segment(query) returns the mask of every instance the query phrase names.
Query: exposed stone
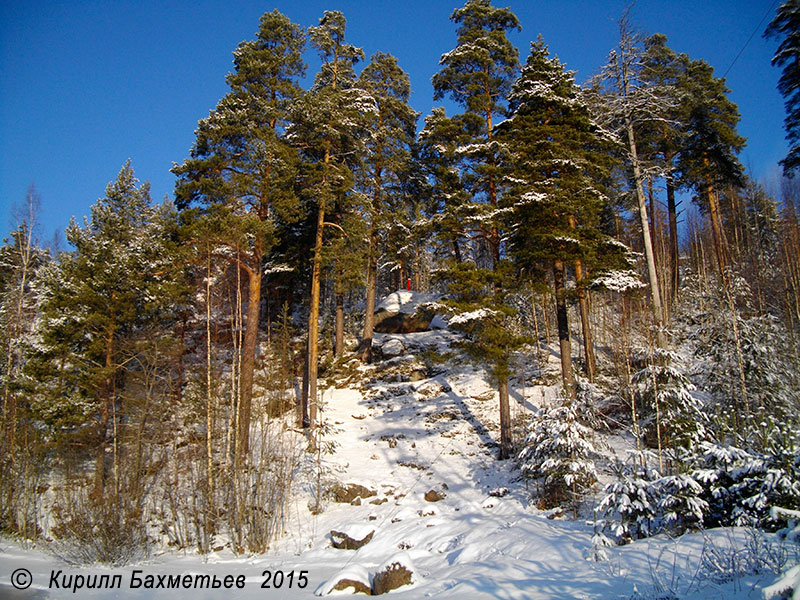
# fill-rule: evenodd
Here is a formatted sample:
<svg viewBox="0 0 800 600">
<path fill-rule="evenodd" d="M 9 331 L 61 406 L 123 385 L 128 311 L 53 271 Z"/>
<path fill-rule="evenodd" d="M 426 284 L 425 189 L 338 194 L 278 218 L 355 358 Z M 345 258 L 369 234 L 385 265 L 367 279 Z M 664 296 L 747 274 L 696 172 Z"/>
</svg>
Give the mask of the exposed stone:
<svg viewBox="0 0 800 600">
<path fill-rule="evenodd" d="M 372 595 L 370 582 L 371 578 L 369 572 L 363 567 L 359 565 L 349 565 L 332 577 L 316 591 L 316 595 L 322 596 L 331 595 L 341 595 L 341 592 L 349 592 L 352 594 L 361 594 Z"/>
<path fill-rule="evenodd" d="M 330 532 L 333 547 L 339 549 L 352 550 L 356 550 L 370 542 L 374 535 L 374 530 L 372 530 L 365 536 L 363 536 L 360 540 L 353 537 L 347 533 L 333 530 Z"/>
<path fill-rule="evenodd" d="M 414 583 L 414 568 L 407 554 L 403 553 L 397 557 L 392 559 L 383 564 L 373 576 L 372 585 L 372 591 L 373 595 L 378 595 L 386 593 L 403 586 Z"/>
<path fill-rule="evenodd" d="M 380 349 L 382 356 L 386 359 L 402 355 L 406 352 L 406 348 L 400 340 L 396 338 L 391 338 L 381 343 Z"/>
<path fill-rule="evenodd" d="M 429 330 L 436 313 L 435 306 L 431 304 L 432 296 L 404 290 L 398 290 L 385 298 L 376 308 L 374 330 L 379 333 L 411 333 Z"/>
<path fill-rule="evenodd" d="M 377 491 L 369 489 L 362 485 L 353 483 L 347 484 L 336 484 L 331 491 L 332 495 L 334 501 L 340 503 L 350 503 L 357 497 L 366 498 L 378 495 Z"/>
<path fill-rule="evenodd" d="M 429 502 L 435 502 L 443 500 L 446 496 L 446 491 L 448 488 L 446 484 L 442 483 L 429 490 L 425 495 L 424 499 Z"/>
<path fill-rule="evenodd" d="M 341 579 L 331 588 L 336 591 L 343 591 L 349 588 L 353 589 L 353 594 L 358 594 L 373 595 L 370 587 L 363 582 L 347 579 Z"/>
</svg>

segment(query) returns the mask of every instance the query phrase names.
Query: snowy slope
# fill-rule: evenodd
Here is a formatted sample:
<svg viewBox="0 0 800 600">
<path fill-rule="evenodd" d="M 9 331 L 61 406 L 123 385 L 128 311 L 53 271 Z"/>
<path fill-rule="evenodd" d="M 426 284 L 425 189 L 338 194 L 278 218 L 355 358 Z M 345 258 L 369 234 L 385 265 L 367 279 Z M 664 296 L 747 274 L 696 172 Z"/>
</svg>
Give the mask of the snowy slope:
<svg viewBox="0 0 800 600">
<path fill-rule="evenodd" d="M 156 575 L 208 574 L 245 576 L 244 590 L 192 590 L 192 598 L 310 598 L 331 588 L 337 574 L 364 579 L 388 561 L 399 560 L 414 565 L 416 582 L 392 592 L 392 598 L 493 598 L 546 599 L 667 597 L 667 592 L 690 598 L 738 598 L 761 597 L 752 587 L 770 584 L 775 577 L 767 574 L 735 582 L 699 582 L 700 555 L 711 540 L 720 548 L 745 546 L 746 532 L 717 531 L 707 535 L 693 534 L 676 541 L 659 537 L 608 550 L 608 560 L 592 561 L 591 527 L 538 510 L 512 462 L 494 459 L 498 434 L 496 397 L 481 371 L 452 359 L 421 376 L 419 355 L 425 351 L 447 352 L 455 334 L 444 329 L 414 334 L 376 336 L 376 346 L 396 339 L 410 352 L 363 371 L 364 385 L 325 391 L 323 416 L 336 430 L 328 439 L 338 445 L 335 453 L 323 456 L 326 483 L 356 483 L 376 492 L 356 505 L 327 501 L 324 512 L 315 516 L 308 510 L 314 488 L 309 480 L 294 503 L 292 520 L 285 534 L 265 556 L 236 557 L 227 550 L 203 556 L 165 552 L 142 564 L 119 568 L 71 568 L 37 549 L 25 550 L 6 540 L 0 546 L 0 598 L 76 597 L 70 590 L 47 589 L 52 570 L 68 575 L 122 574 L 121 590 L 78 590 L 79 597 L 156 598 L 175 592 L 129 587 L 133 569 Z M 516 417 L 555 397 L 556 387 L 517 387 L 511 391 Z M 331 547 L 331 530 L 349 533 L 359 539 L 374 531 L 372 540 L 358 550 L 342 550 Z M 26 567 L 33 575 L 33 585 L 25 592 L 14 592 L 8 585 L 11 572 Z M 283 571 L 281 589 L 263 588 L 265 570 Z M 426 491 L 442 490 L 446 497 L 433 503 L 425 499 Z M 301 572 L 306 572 L 307 584 L 302 590 L 297 584 Z M 293 571 L 293 586 L 289 587 L 285 578 Z"/>
</svg>

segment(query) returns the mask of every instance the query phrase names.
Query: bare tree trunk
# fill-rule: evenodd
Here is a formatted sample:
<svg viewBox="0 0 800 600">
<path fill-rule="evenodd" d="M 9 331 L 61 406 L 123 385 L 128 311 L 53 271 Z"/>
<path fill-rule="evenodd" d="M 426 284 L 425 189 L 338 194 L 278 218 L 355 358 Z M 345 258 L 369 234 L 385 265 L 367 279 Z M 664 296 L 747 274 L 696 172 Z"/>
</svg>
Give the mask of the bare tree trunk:
<svg viewBox="0 0 800 600">
<path fill-rule="evenodd" d="M 657 274 L 655 258 L 651 236 L 647 209 L 642 184 L 642 175 L 635 140 L 632 121 L 629 115 L 626 115 L 625 121 L 631 159 L 633 168 L 639 215 L 643 238 L 648 272 L 652 311 L 656 328 L 656 340 L 659 347 L 664 347 L 666 343 L 663 330 L 663 311 Z"/>
<path fill-rule="evenodd" d="M 666 187 L 668 210 L 669 240 L 670 267 L 671 283 L 670 288 L 672 302 L 676 299 L 680 283 L 679 266 L 679 255 L 677 225 L 677 207 L 675 197 L 674 180 L 670 173 L 666 178 Z"/>
<path fill-rule="evenodd" d="M 500 418 L 500 428 L 501 432 L 500 439 L 500 447 L 499 458 L 502 460 L 509 458 L 511 455 L 512 444 L 511 423 L 509 400 L 508 377 L 505 373 L 498 383 Z"/>
<path fill-rule="evenodd" d="M 337 293 L 335 296 L 336 303 L 335 312 L 335 327 L 334 350 L 334 356 L 337 357 L 342 356 L 344 351 L 344 293 Z"/>
<path fill-rule="evenodd" d="M 239 406 L 237 424 L 237 439 L 235 455 L 235 460 L 237 468 L 242 465 L 249 450 L 249 436 L 256 350 L 259 321 L 261 290 L 261 268 L 262 248 L 260 239 L 256 238 L 252 257 L 253 263 L 248 271 L 248 303 L 246 319 L 244 341 L 242 350 L 241 379 L 241 396 Z"/>
<path fill-rule="evenodd" d="M 367 363 L 371 362 L 372 356 L 372 345 L 374 329 L 374 319 L 376 295 L 377 275 L 377 237 L 374 230 L 370 236 L 366 290 L 366 303 L 364 323 L 361 342 L 357 351 L 358 358 L 363 362 Z"/>
<path fill-rule="evenodd" d="M 212 456 L 212 442 L 213 430 L 212 426 L 213 414 L 212 406 L 213 402 L 212 379 L 211 323 L 211 278 L 210 255 L 210 243 L 207 247 L 208 254 L 207 259 L 206 306 L 206 341 L 207 345 L 206 368 L 206 379 L 207 389 L 206 393 L 207 429 L 206 441 L 207 461 L 207 485 L 208 503 L 213 498 L 214 478 Z"/>
<path fill-rule="evenodd" d="M 706 181 L 706 192 L 709 208 L 709 213 L 712 229 L 713 241 L 717 265 L 721 277 L 725 278 L 725 270 L 729 262 L 728 255 L 727 246 L 722 225 L 722 221 L 720 212 L 719 199 L 716 190 L 710 181 Z"/>
<path fill-rule="evenodd" d="M 570 397 L 575 398 L 574 378 L 573 377 L 571 359 L 571 345 L 568 324 L 568 317 L 566 301 L 565 276 L 565 269 L 562 260 L 556 260 L 553 265 L 554 287 L 557 308 L 556 312 L 561 360 L 562 380 L 564 388 Z"/>
<path fill-rule="evenodd" d="M 317 390 L 319 343 L 319 315 L 322 257 L 323 237 L 325 210 L 325 196 L 319 198 L 319 202 L 312 271 L 310 304 L 308 326 L 308 402 L 307 406 L 309 427 L 313 427 L 317 419 Z M 330 153 L 326 151 L 325 160 L 326 169 L 330 161 Z"/>
<path fill-rule="evenodd" d="M 584 353 L 586 361 L 586 370 L 589 381 L 593 383 L 596 367 L 591 328 L 589 319 L 588 292 L 582 284 L 584 278 L 582 264 L 582 260 L 576 260 L 575 265 L 576 285 L 579 304 L 579 310 L 582 329 Z"/>
</svg>

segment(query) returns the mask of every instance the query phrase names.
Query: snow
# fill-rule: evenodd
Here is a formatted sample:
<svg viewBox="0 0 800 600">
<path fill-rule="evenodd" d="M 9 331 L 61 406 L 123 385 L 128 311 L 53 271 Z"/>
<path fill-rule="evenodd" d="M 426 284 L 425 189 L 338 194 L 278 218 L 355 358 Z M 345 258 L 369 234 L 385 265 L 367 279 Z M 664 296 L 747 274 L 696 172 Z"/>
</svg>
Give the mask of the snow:
<svg viewBox="0 0 800 600">
<path fill-rule="evenodd" d="M 434 294 L 424 294 L 412 291 L 403 290 L 399 290 L 390 294 L 379 303 L 375 310 L 376 312 L 383 311 L 393 313 L 414 314 L 421 306 L 434 302 L 440 297 Z"/>
<path fill-rule="evenodd" d="M 0 597 L 6 597 L 10 575 L 15 569 L 28 568 L 34 577 L 29 597 L 133 598 L 150 599 L 164 596 L 164 590 L 128 588 L 133 568 L 156 574 L 244 574 L 246 588 L 191 590 L 192 599 L 215 598 L 301 599 L 329 593 L 341 578 L 370 583 L 375 573 L 388 564 L 400 561 L 414 573 L 414 583 L 390 592 L 398 600 L 432 597 L 445 599 L 590 599 L 666 597 L 743 599 L 755 597 L 776 578 L 769 571 L 736 579 L 702 579 L 697 576 L 714 547 L 724 555 L 731 548 L 745 549 L 749 541 L 745 529 L 721 529 L 674 538 L 658 536 L 599 551 L 592 544 L 593 528 L 583 520 L 572 520 L 539 510 L 513 462 L 496 460 L 499 426 L 497 395 L 485 371 L 455 357 L 435 367 L 436 374 L 418 382 L 390 381 L 385 372 L 402 368 L 409 360 L 396 360 L 365 368 L 361 386 L 324 390 L 321 417 L 335 425 L 328 439 L 338 445 L 335 453 L 321 455 L 327 482 L 358 483 L 378 492 L 357 506 L 327 501 L 321 514 L 311 514 L 307 505 L 313 497 L 313 480 L 298 483 L 299 496 L 292 499 L 286 533 L 263 555 L 238 556 L 226 548 L 205 556 L 162 548 L 147 561 L 122 568 L 70 567 L 40 547 L 26 548 L 9 539 L 0 539 Z M 512 419 L 522 420 L 556 398 L 558 387 L 512 379 L 510 386 Z M 431 350 L 451 353 L 459 334 L 447 329 L 400 335 L 376 334 L 376 344 L 395 339 L 411 354 Z M 122 573 L 123 587 L 118 590 L 52 590 L 47 587 L 52 569 L 67 574 Z M 342 531 L 358 539 L 375 530 L 372 540 L 356 551 L 332 548 L 330 530 Z M 296 573 L 293 587 L 261 588 L 266 570 Z M 431 298 L 400 290 L 387 298 L 386 305 L 402 309 Z M 434 504 L 424 500 L 425 491 L 446 483 L 447 496 Z M 557 380 L 558 358 L 554 349 L 542 369 Z M 632 442 L 620 437 L 607 440 L 623 452 Z M 301 589 L 296 582 L 301 571 L 307 575 L 307 585 Z"/>
</svg>

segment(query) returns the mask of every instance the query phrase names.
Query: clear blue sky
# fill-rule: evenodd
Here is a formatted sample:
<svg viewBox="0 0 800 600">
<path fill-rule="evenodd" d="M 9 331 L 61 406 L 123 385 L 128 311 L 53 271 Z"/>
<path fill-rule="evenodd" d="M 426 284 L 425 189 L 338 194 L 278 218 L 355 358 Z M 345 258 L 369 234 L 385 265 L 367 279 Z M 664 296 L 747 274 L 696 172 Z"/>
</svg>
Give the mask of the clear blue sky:
<svg viewBox="0 0 800 600">
<path fill-rule="evenodd" d="M 393 53 L 412 79 L 412 105 L 425 117 L 434 105 L 430 78 L 438 69 L 439 56 L 455 46 L 455 29 L 448 17 L 461 0 L 414 0 L 361 2 L 353 0 L 246 1 L 80 0 L 0 0 L 0 234 L 3 238 L 11 228 L 11 204 L 22 202 L 31 182 L 42 197 L 41 238 L 47 244 L 56 229 L 63 229 L 74 214 L 80 221 L 129 157 L 139 179 L 151 182 L 154 201 L 172 194 L 175 179 L 168 169 L 188 155 L 197 124 L 227 91 L 223 77 L 232 69 L 232 52 L 240 41 L 254 38 L 260 15 L 276 8 L 304 27 L 317 24 L 324 10 L 339 9 L 348 17 L 348 41 L 364 48 L 367 57 L 378 50 Z M 726 77 L 742 116 L 740 132 L 749 142 L 740 159 L 757 179 L 773 178 L 787 149 L 783 130 L 784 104 L 776 89 L 779 72 L 769 64 L 777 42 L 760 37 L 779 0 L 639 0 L 632 12 L 634 23 L 646 33 L 664 32 L 674 50 L 708 62 L 723 75 L 769 9 L 769 14 Z M 531 41 L 541 32 L 551 51 L 576 72 L 580 84 L 603 64 L 618 35 L 616 22 L 628 0 L 495 0 L 495 5 L 510 6 L 522 23 L 522 32 L 511 35 L 524 61 Z M 308 51 L 309 76 L 313 77 L 317 59 Z"/>
</svg>

